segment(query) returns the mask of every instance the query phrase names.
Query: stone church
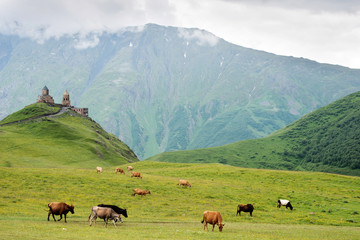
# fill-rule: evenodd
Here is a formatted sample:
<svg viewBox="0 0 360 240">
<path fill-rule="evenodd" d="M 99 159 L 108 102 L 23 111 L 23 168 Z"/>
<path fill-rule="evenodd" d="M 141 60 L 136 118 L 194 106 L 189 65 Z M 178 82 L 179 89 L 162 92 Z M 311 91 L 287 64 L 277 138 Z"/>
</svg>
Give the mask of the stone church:
<svg viewBox="0 0 360 240">
<path fill-rule="evenodd" d="M 72 111 L 73 110 L 83 116 L 88 116 L 88 108 L 77 108 L 73 106 L 71 106 L 70 98 L 69 94 L 67 90 L 66 89 L 63 95 L 62 103 L 61 105 L 65 107 L 69 107 Z M 53 97 L 49 95 L 49 90 L 46 85 L 42 90 L 42 95 L 39 95 L 37 101 L 38 102 L 48 103 L 51 104 L 55 104 L 54 101 Z"/>
<path fill-rule="evenodd" d="M 42 95 L 39 95 L 38 98 L 37 102 L 42 102 L 47 103 L 54 104 L 54 99 L 49 94 L 49 90 L 46 85 L 42 90 Z"/>
</svg>

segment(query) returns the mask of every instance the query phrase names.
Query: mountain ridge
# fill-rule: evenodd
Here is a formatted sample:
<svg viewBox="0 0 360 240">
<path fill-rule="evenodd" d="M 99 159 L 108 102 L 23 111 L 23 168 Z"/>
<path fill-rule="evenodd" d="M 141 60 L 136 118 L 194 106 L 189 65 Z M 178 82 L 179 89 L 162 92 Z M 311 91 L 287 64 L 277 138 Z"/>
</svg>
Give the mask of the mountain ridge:
<svg viewBox="0 0 360 240">
<path fill-rule="evenodd" d="M 360 91 L 358 91 L 304 116 L 296 121 L 264 138 L 240 141 L 235 143 L 217 147 L 182 151 L 167 152 L 146 159 L 152 161 L 186 163 L 220 163 L 243 167 L 311 171 L 320 171 L 360 176 L 360 131 L 357 126 L 360 120 Z"/>
<path fill-rule="evenodd" d="M 246 139 L 264 137 L 294 121 L 303 115 L 355 91 L 360 90 L 360 70 L 320 63 L 305 59 L 282 56 L 246 48 L 229 43 L 203 30 L 166 27 L 150 24 L 141 29 L 134 28 L 116 33 L 105 33 L 88 38 L 90 42 L 97 40 L 97 45 L 81 49 L 83 39 L 66 37 L 48 40 L 41 44 L 29 40 L 1 35 L 0 40 L 0 51 L 5 53 L 0 59 L 4 66 L 0 71 L 0 84 L 6 88 L 0 89 L 0 100 L 3 104 L 0 110 L 0 117 L 8 114 L 31 100 L 29 96 L 34 96 L 45 83 L 52 89 L 72 89 L 71 95 L 72 101 L 79 106 L 87 106 L 92 109 L 91 116 L 105 128 L 129 145 L 141 159 L 166 151 L 218 146 Z M 55 90 L 53 96 L 61 96 L 61 92 Z"/>
</svg>

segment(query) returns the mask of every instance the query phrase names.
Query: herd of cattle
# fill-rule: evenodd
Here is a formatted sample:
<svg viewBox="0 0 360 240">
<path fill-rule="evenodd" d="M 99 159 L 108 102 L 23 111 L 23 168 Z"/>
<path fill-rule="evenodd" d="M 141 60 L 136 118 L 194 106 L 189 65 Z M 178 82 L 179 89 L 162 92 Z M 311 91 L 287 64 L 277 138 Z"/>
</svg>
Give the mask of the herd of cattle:
<svg viewBox="0 0 360 240">
<path fill-rule="evenodd" d="M 107 227 L 108 220 L 112 220 L 115 227 L 117 221 L 123 223 L 121 215 L 127 218 L 127 210 L 114 205 L 100 204 L 92 207 L 91 212 L 87 220 L 90 221 L 90 227 L 92 224 L 93 219 L 96 226 L 96 219 L 98 218 L 103 219 L 105 223 L 105 227 Z M 51 214 L 55 222 L 56 220 L 54 215 L 60 215 L 60 219 L 58 219 L 59 222 L 62 218 L 63 214 L 66 222 L 66 216 L 68 212 L 74 213 L 74 205 L 69 205 L 63 202 L 52 202 L 48 204 L 49 209 L 48 214 L 48 222 Z M 213 232 L 216 224 L 219 228 L 220 233 L 226 223 L 222 223 L 223 220 L 220 212 L 214 211 L 204 211 L 203 214 L 203 218 L 201 223 L 204 223 L 204 231 L 206 229 L 208 230 L 207 224 L 209 223 L 213 226 L 212 230 Z M 251 217 L 253 212 L 254 208 L 253 204 L 238 204 L 237 211 L 236 215 L 241 215 L 241 211 L 245 212 L 249 212 Z M 293 208 L 289 200 L 279 199 L 277 207 L 284 206 L 293 210 Z M 150 191 L 136 188 L 133 193 L 132 196 L 138 195 L 145 196 L 152 193 Z M 179 186 L 191 187 L 191 184 L 186 180 L 179 180 Z M 140 172 L 131 172 L 131 177 L 142 178 Z M 116 168 L 115 173 L 125 174 L 124 170 L 120 168 Z M 102 173 L 103 171 L 101 167 L 97 167 L 95 171 Z M 132 171 L 134 168 L 131 166 L 127 166 L 128 171 Z"/>
</svg>

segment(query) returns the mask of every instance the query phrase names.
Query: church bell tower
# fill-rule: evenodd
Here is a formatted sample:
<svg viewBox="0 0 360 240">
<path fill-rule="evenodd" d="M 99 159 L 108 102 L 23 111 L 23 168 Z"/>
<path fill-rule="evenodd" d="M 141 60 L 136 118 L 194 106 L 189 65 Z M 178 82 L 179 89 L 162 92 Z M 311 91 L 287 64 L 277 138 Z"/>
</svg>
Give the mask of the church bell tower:
<svg viewBox="0 0 360 240">
<path fill-rule="evenodd" d="M 67 90 L 66 89 L 63 95 L 62 105 L 68 107 L 70 107 L 71 106 L 70 101 L 69 94 Z"/>
</svg>

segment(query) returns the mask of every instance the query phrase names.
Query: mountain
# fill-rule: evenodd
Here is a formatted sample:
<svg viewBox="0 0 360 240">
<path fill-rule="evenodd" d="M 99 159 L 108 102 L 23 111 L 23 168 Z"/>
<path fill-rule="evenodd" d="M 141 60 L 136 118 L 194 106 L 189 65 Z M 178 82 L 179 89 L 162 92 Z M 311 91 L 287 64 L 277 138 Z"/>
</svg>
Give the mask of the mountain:
<svg viewBox="0 0 360 240">
<path fill-rule="evenodd" d="M 167 27 L 150 24 L 143 27 L 130 27 L 115 33 L 106 32 L 50 38 L 39 43 L 28 38 L 0 35 L 0 119 L 34 101 L 44 85 L 48 86 L 57 103 L 65 89 L 69 91 L 71 103 L 77 106 L 90 108 L 89 115 L 106 129 L 130 146 L 141 160 L 162 152 L 218 146 L 242 140 L 264 137 L 316 109 L 360 89 L 360 70 L 314 62 L 306 59 L 280 56 L 235 45 L 225 41 L 204 30 Z"/>
<path fill-rule="evenodd" d="M 94 168 L 99 165 L 102 166 L 113 166 L 126 163 L 139 161 L 137 157 L 129 147 L 113 135 L 108 133 L 98 124 L 90 118 L 82 116 L 71 110 L 67 110 L 58 105 L 51 106 L 44 103 L 37 103 L 28 106 L 8 116 L 0 122 L 0 167 L 69 167 Z"/>
<path fill-rule="evenodd" d="M 360 92 L 356 92 L 317 110 L 303 117 L 291 124 L 262 139 L 246 140 L 219 147 L 163 153 L 148 159 L 153 161 L 176 162 L 218 162 L 236 166 L 261 168 L 320 171 L 353 175 L 360 176 Z"/>
</svg>

